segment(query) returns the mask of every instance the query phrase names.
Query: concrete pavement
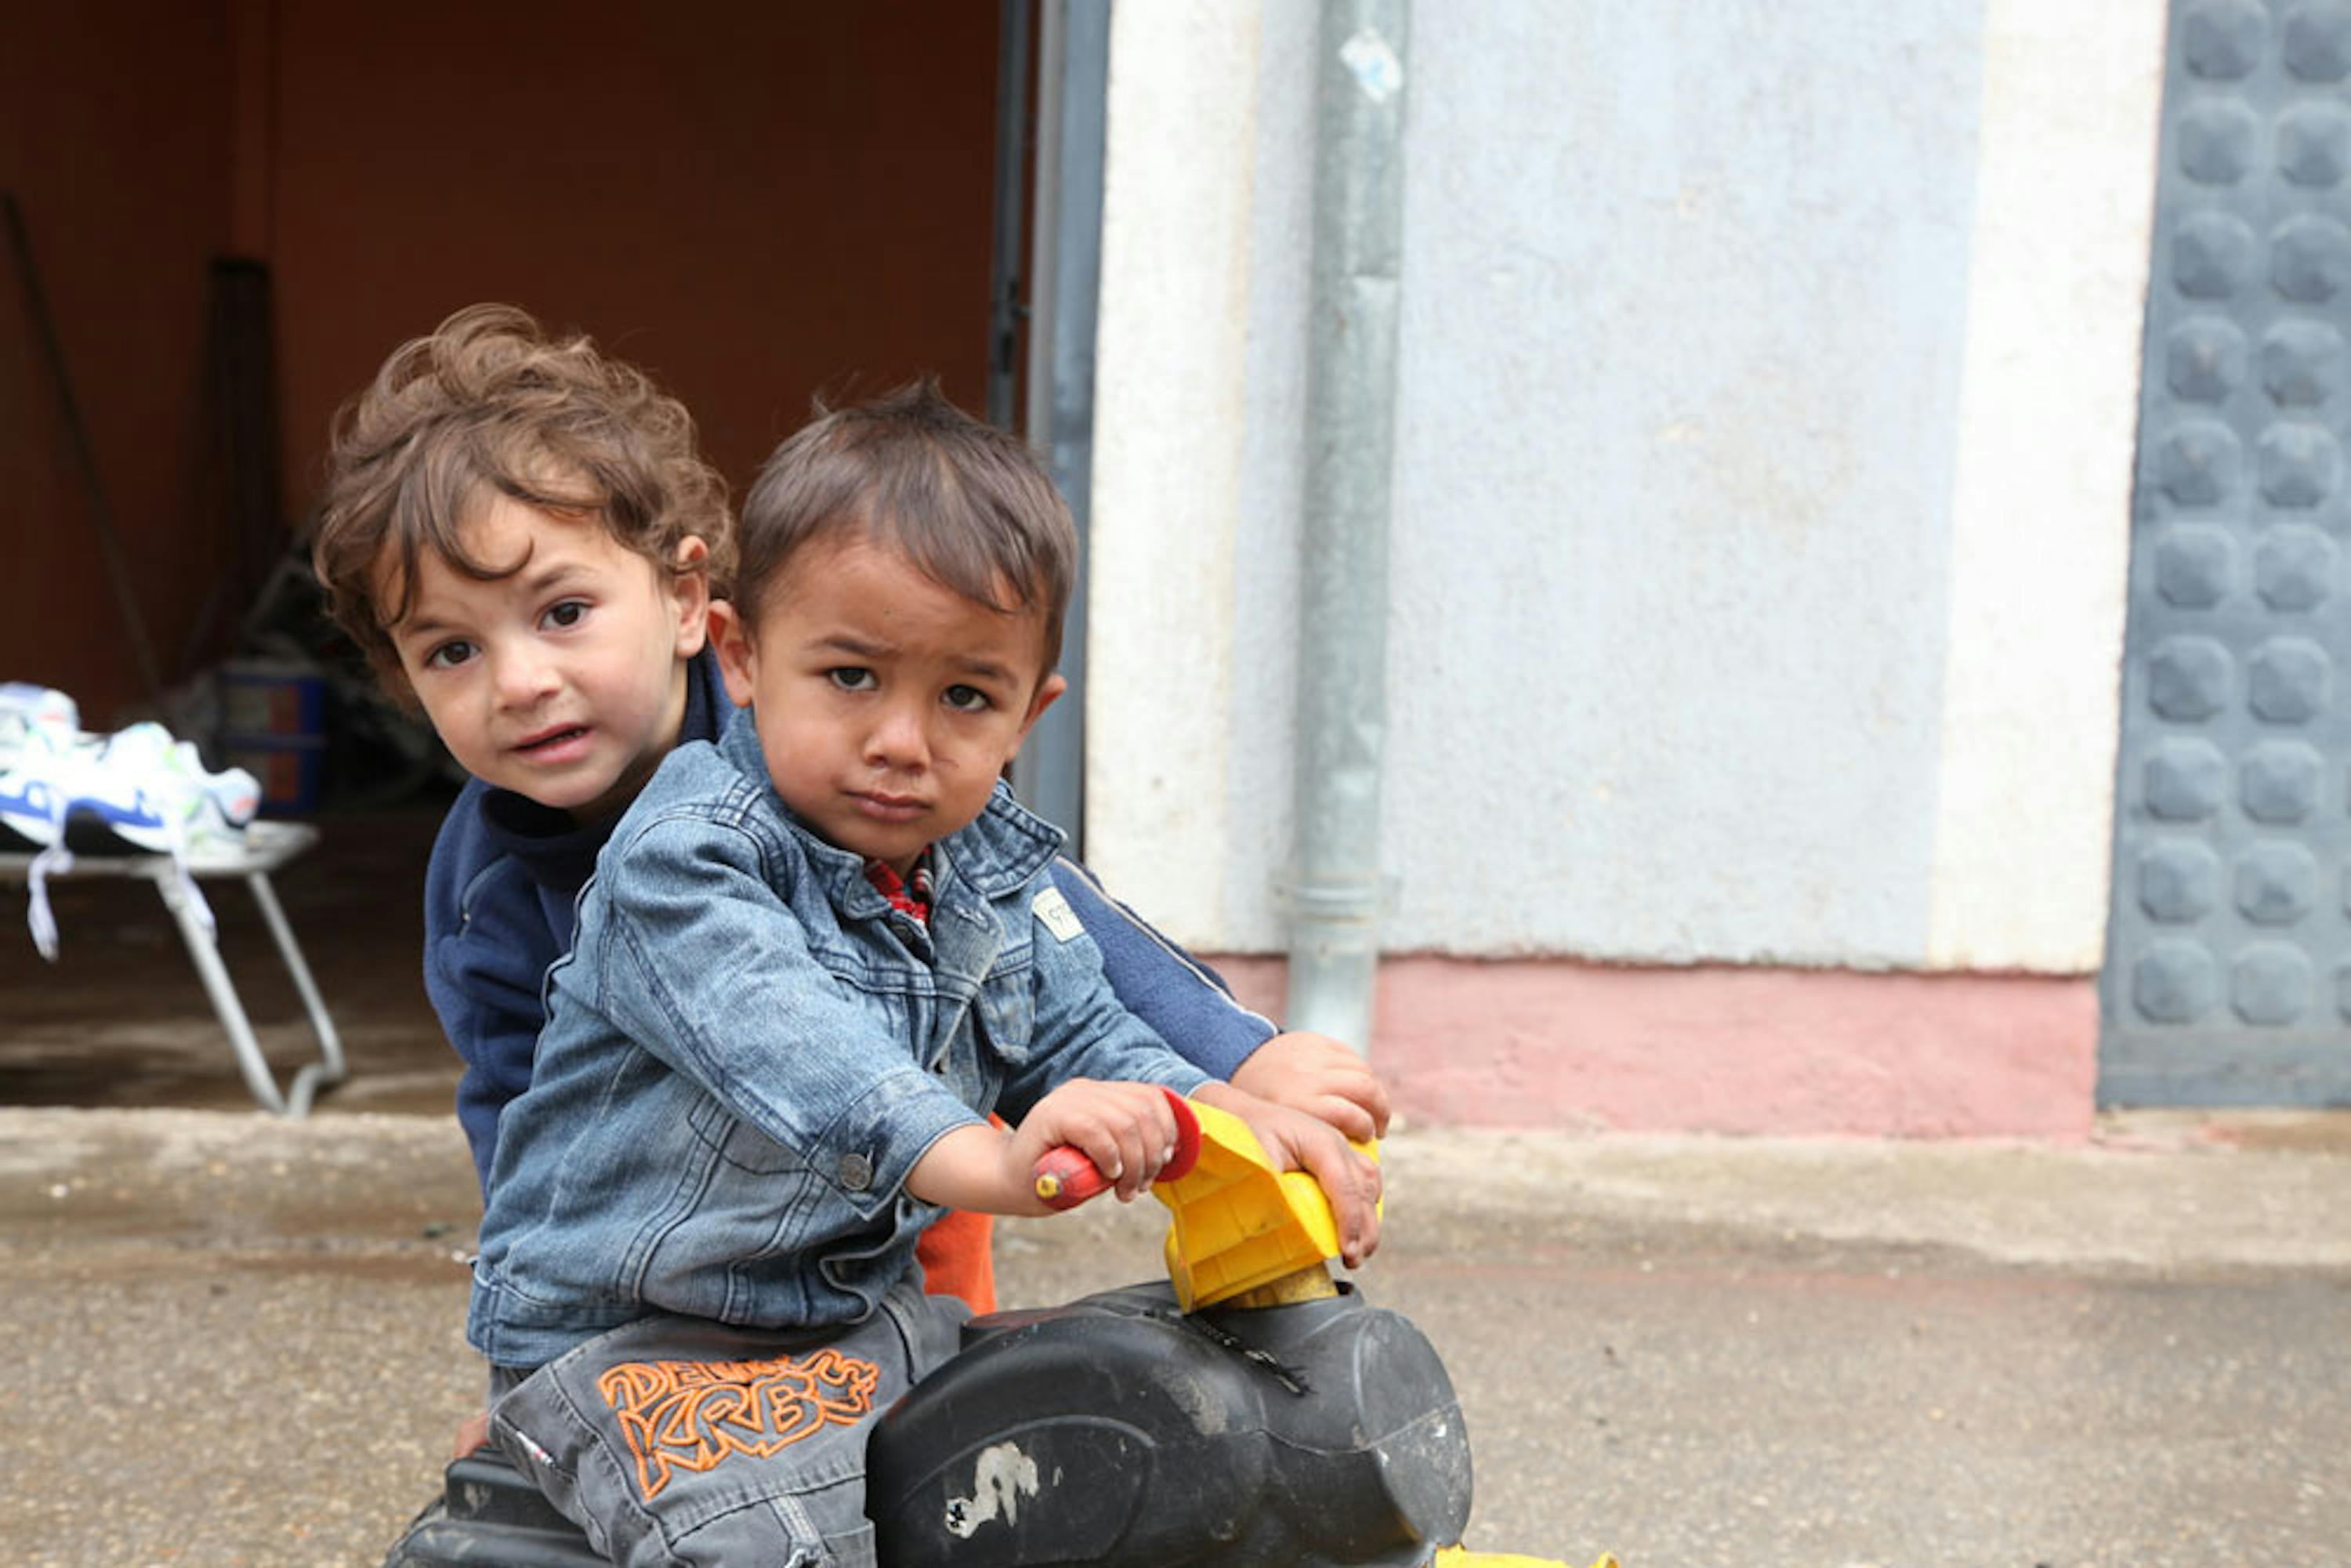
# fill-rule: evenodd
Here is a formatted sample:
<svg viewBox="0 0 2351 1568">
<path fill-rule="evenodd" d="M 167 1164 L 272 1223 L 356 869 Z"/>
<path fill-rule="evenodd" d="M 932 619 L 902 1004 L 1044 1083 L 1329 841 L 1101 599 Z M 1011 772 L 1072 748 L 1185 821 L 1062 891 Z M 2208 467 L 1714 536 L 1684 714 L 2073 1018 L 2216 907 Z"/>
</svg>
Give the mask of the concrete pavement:
<svg viewBox="0 0 2351 1568">
<path fill-rule="evenodd" d="M 1410 1129 L 1389 1140 L 1389 1240 L 1358 1282 L 1421 1323 L 1446 1356 L 1471 1423 L 1479 1489 L 1470 1543 L 1588 1563 L 1605 1549 L 1632 1568 L 2262 1564 L 2351 1564 L 2351 1123 L 2336 1116 L 2130 1117 L 2089 1147 L 1507 1135 Z M 449 1433 L 478 1389 L 460 1330 L 475 1200 L 461 1142 L 446 1117 L 329 1113 L 298 1125 L 235 1112 L 0 1110 L 0 1326 L 16 1373 L 0 1385 L 0 1534 L 27 1563 L 369 1564 L 428 1495 Z M 1007 1303 L 1050 1301 L 1152 1272 L 1159 1211 L 1097 1204 L 1060 1220 L 1008 1226 L 999 1252 Z"/>
</svg>

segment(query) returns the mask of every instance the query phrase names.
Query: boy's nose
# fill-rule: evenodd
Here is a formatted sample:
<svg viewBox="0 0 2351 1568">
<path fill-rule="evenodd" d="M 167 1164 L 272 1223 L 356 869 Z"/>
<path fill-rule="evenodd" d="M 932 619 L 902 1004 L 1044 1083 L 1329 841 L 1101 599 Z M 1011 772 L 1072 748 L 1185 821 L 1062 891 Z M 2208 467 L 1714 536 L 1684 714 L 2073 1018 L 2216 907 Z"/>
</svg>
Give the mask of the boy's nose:
<svg viewBox="0 0 2351 1568">
<path fill-rule="evenodd" d="M 528 649 L 499 650 L 492 654 L 494 686 L 500 703 L 511 706 L 528 706 L 552 692 L 558 684 L 553 662 Z"/>
<path fill-rule="evenodd" d="M 883 709 L 867 736 L 866 758 L 869 764 L 901 772 L 918 772 L 926 768 L 928 760 L 927 731 L 922 716 L 913 704 L 892 704 Z"/>
</svg>

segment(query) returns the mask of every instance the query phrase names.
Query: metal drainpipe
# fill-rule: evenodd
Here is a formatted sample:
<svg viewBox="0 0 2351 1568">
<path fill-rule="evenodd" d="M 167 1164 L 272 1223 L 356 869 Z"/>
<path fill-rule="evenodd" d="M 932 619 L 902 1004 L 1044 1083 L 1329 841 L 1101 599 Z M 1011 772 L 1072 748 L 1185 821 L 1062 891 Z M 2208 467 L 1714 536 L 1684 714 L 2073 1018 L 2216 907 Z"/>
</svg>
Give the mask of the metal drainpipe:
<svg viewBox="0 0 2351 1568">
<path fill-rule="evenodd" d="M 1379 856 L 1391 463 L 1401 238 L 1401 155 L 1408 0 L 1324 0 L 1321 7 L 1301 599 L 1293 857 L 1286 893 L 1291 917 L 1287 1027 L 1329 1034 L 1369 1054 L 1384 880 Z"/>
</svg>

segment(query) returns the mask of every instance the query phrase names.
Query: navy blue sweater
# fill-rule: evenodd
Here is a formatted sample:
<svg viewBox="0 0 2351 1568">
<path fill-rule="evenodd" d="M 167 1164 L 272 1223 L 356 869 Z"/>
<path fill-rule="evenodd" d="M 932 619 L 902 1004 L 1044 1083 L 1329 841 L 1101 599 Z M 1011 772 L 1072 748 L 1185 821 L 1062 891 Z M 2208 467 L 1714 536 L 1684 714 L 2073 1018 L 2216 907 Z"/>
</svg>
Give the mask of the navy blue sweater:
<svg viewBox="0 0 2351 1568">
<path fill-rule="evenodd" d="M 424 916 L 425 988 L 444 1030 L 466 1066 L 457 1091 L 457 1113 L 486 1187 L 504 1106 L 528 1087 L 537 1040 L 546 1019 L 543 984 L 547 970 L 574 943 L 577 898 L 616 819 L 586 827 L 521 795 L 469 780 L 440 828 L 427 872 Z M 1270 1021 L 1235 1001 L 1221 978 L 1113 900 L 1084 869 L 1062 859 L 1052 867 L 1055 881 L 1102 951 L 1108 979 L 1122 1002 L 1200 1069 L 1224 1079 L 1275 1031 Z M 733 714 L 713 653 L 707 648 L 691 664 L 681 740 L 716 739 Z"/>
</svg>

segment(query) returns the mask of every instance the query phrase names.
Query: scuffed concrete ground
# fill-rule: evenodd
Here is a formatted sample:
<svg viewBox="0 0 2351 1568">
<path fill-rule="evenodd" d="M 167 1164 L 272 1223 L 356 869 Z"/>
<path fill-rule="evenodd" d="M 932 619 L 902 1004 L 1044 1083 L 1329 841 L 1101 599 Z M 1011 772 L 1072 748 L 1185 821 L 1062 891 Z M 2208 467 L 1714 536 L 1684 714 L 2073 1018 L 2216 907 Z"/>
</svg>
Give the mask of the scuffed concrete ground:
<svg viewBox="0 0 2351 1568">
<path fill-rule="evenodd" d="M 1586 1563 L 1611 1549 L 1631 1568 L 2212 1568 L 2351 1565 L 2351 1118 L 2251 1115 L 2119 1119 L 2093 1147 L 1515 1136 L 1414 1130 L 1390 1139 L 1390 1241 L 1362 1278 L 1374 1301 L 1408 1312 L 1439 1346 L 1465 1401 L 1478 1459 L 1472 1544 Z M 202 991 L 150 888 L 88 881 L 55 890 L 65 951 L 52 967 L 0 925 L 0 1537 L 26 1564 L 370 1565 L 431 1492 L 449 1437 L 480 1386 L 461 1328 L 478 1199 L 449 1106 L 455 1071 L 417 983 L 417 909 L 434 811 L 328 819 L 321 848 L 277 879 L 346 1041 L 355 1077 L 299 1125 L 253 1113 Z M 1158 1209 L 1148 1204 L 1007 1228 L 999 1251 L 1007 1302 L 1041 1302 L 1148 1276 L 1156 1268 Z M 289 1071 L 308 1050 L 298 1008 L 243 890 L 214 884 L 224 948 L 271 1058 Z"/>
<path fill-rule="evenodd" d="M 1444 1352 L 1468 1411 L 1479 1475 L 1472 1543 L 1586 1562 L 1612 1549 L 1632 1568 L 1698 1565 L 2315 1564 L 2351 1563 L 2351 1147 L 2336 1118 L 2132 1118 L 2093 1148 L 1516 1136 L 1411 1130 L 1388 1141 L 1390 1241 L 1361 1279 L 1375 1301 L 1409 1312 Z M 15 1372 L 0 1385 L 0 1534 L 26 1563 L 367 1564 L 429 1494 L 449 1434 L 478 1387 L 460 1331 L 476 1202 L 460 1138 L 445 1118 L 337 1113 L 294 1124 L 235 1112 L 0 1109 L 0 1332 Z M 1007 1301 L 1043 1301 L 1149 1274 L 1161 1220 L 1151 1204 L 1008 1227 L 1000 1250 Z"/>
</svg>

